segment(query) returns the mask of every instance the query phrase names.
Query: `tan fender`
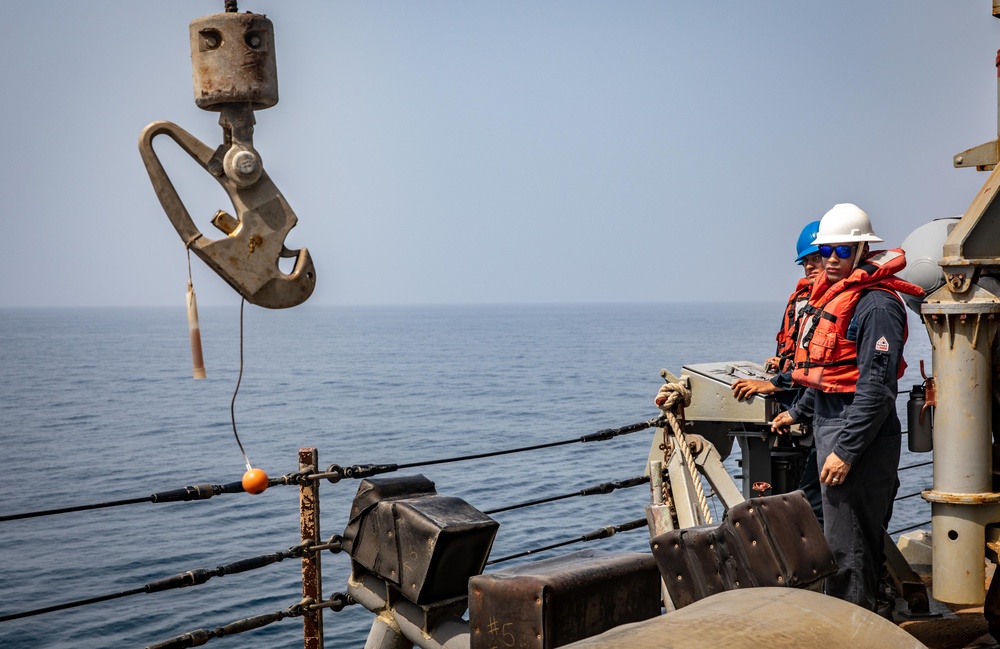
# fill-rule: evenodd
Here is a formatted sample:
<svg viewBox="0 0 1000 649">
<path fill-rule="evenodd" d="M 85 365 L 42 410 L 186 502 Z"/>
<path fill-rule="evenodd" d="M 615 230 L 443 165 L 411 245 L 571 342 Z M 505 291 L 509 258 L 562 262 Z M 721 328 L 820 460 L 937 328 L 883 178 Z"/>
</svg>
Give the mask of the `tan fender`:
<svg viewBox="0 0 1000 649">
<path fill-rule="evenodd" d="M 706 647 L 723 647 L 727 649 L 800 649 L 806 647 L 842 647 L 852 649 L 927 649 L 925 645 L 892 623 L 874 613 L 847 602 L 811 591 L 791 588 L 753 588 L 723 592 L 701 600 L 679 610 L 645 621 L 621 626 L 594 637 L 566 645 L 564 649 L 608 649 L 626 647 L 630 649 L 702 649 Z"/>
</svg>

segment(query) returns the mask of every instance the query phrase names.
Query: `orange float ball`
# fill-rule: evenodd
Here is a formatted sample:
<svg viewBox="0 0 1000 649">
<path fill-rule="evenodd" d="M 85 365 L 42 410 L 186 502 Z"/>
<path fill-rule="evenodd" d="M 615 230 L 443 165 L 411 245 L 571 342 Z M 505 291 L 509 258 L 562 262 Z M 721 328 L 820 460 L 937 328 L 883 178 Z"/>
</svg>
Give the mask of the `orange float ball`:
<svg viewBox="0 0 1000 649">
<path fill-rule="evenodd" d="M 262 470 L 257 468 L 253 468 L 244 473 L 242 480 L 242 485 L 245 491 L 253 495 L 259 494 L 265 491 L 269 485 L 269 480 L 267 474 Z"/>
</svg>

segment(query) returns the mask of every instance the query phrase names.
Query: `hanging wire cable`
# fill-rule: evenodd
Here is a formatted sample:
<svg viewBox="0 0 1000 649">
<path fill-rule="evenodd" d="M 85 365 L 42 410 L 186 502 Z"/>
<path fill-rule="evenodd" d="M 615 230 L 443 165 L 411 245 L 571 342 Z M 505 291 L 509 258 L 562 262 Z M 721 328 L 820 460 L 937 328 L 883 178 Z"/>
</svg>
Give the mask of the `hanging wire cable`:
<svg viewBox="0 0 1000 649">
<path fill-rule="evenodd" d="M 934 461 L 927 461 L 925 462 L 919 463 L 903 467 L 899 467 L 898 470 L 899 472 L 925 466 L 932 465 Z"/>
<path fill-rule="evenodd" d="M 618 489 L 628 488 L 647 483 L 651 479 L 647 476 L 640 476 L 621 481 L 600 483 L 575 492 L 529 501 L 507 506 L 482 512 L 489 515 L 556 501 L 569 498 L 583 496 L 608 494 Z"/>
<path fill-rule="evenodd" d="M 233 432 L 240 450 L 244 458 L 247 471 L 252 471 L 252 466 L 238 435 L 235 416 L 235 402 L 240 386 L 242 378 L 244 366 L 244 308 L 246 300 L 244 296 L 241 300 L 240 311 L 240 337 L 239 354 L 240 366 L 238 378 L 231 402 L 231 417 Z"/>
<path fill-rule="evenodd" d="M 607 538 L 613 536 L 618 533 L 630 531 L 636 529 L 647 527 L 647 520 L 644 518 L 635 520 L 615 526 L 607 526 L 575 538 L 536 548 L 488 561 L 486 565 L 491 565 L 575 543 Z"/>
<path fill-rule="evenodd" d="M 299 558 L 310 549 L 311 543 L 304 543 L 284 551 L 250 558 L 219 566 L 212 570 L 196 569 L 145 584 L 141 587 L 116 593 L 64 603 L 8 615 L 0 616 L 0 622 L 24 618 L 56 611 L 83 606 L 143 593 L 151 593 L 203 584 L 213 577 L 217 577 L 258 569 L 287 558 Z"/>
<path fill-rule="evenodd" d="M 226 484 L 201 484 L 188 486 L 177 489 L 154 493 L 147 497 L 127 499 L 53 509 L 36 511 L 0 516 L 0 522 L 75 512 L 119 506 L 150 502 L 156 503 L 201 500 L 206 500 L 216 495 L 227 493 L 245 492 L 241 482 L 235 482 Z"/>
<path fill-rule="evenodd" d="M 619 436 L 662 425 L 662 416 L 617 428 L 600 430 L 594 433 L 575 438 L 542 444 L 490 452 L 404 464 L 381 464 L 353 465 L 348 467 L 332 464 L 326 471 L 309 475 L 309 479 L 326 479 L 334 483 L 346 478 L 360 479 L 373 475 L 405 469 L 486 458 L 509 454 L 531 451 L 576 443 L 584 443 L 609 440 Z"/>
</svg>

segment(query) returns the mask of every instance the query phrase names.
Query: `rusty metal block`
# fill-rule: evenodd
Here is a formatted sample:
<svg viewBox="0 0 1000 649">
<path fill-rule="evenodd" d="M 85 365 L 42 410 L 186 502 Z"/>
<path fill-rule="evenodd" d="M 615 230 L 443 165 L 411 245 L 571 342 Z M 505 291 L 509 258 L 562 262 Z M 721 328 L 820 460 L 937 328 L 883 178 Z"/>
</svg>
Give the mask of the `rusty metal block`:
<svg viewBox="0 0 1000 649">
<path fill-rule="evenodd" d="M 352 507 L 351 519 L 344 533 L 343 548 L 351 554 L 355 571 L 364 570 L 375 574 L 396 588 L 410 601 L 422 605 L 466 596 L 468 578 L 482 572 L 498 528 L 498 523 L 459 498 L 437 495 L 433 483 L 420 475 L 401 478 L 370 478 L 362 481 Z"/>
<path fill-rule="evenodd" d="M 228 103 L 249 102 L 255 110 L 267 109 L 278 102 L 276 62 L 273 25 L 266 16 L 247 12 L 213 14 L 196 19 L 189 24 L 195 101 L 201 109 L 218 111 Z"/>
<path fill-rule="evenodd" d="M 549 649 L 592 636 L 619 625 L 651 618 L 661 613 L 660 580 L 652 555 L 637 553 L 611 553 L 594 550 L 583 551 L 474 577 L 469 582 L 470 649 L 502 649 L 508 647 L 523 649 Z"/>
</svg>

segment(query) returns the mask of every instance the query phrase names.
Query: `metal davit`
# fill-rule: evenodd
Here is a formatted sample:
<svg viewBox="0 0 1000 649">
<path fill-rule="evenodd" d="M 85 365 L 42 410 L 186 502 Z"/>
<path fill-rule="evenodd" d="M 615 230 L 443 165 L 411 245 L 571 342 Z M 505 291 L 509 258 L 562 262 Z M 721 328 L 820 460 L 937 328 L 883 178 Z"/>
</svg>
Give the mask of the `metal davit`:
<svg viewBox="0 0 1000 649">
<path fill-rule="evenodd" d="M 993 369 L 1000 360 L 996 346 L 1000 300 L 996 293 L 997 277 L 1000 273 L 1000 203 L 996 200 L 1000 182 L 997 154 L 997 139 L 954 156 L 954 166 L 992 170 L 984 185 L 946 239 L 939 264 L 943 269 L 944 285 L 929 296 L 920 309 L 932 346 L 936 406 L 933 435 L 934 459 L 933 488 L 922 495 L 932 506 L 933 574 L 934 597 L 940 601 L 957 604 L 982 604 L 986 598 L 984 555 L 988 524 L 1000 522 L 1000 494 L 994 490 L 997 451 L 992 423 L 993 393 Z M 1000 608 L 986 605 L 986 615 L 994 628 Z M 1000 18 L 1000 5 L 994 0 L 993 15 Z M 997 590 L 997 580 L 993 580 L 991 592 Z"/>
</svg>

